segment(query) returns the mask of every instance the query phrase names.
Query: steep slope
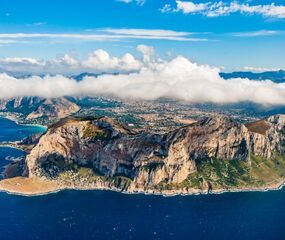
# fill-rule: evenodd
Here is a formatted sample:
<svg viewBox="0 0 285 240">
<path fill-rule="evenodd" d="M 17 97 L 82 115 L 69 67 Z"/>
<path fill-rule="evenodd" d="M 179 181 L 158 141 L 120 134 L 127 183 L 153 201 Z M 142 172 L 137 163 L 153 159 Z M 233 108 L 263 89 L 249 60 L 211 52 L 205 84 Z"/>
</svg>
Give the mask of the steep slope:
<svg viewBox="0 0 285 240">
<path fill-rule="evenodd" d="M 285 161 L 279 156 L 283 155 L 285 115 L 277 115 L 263 120 L 262 124 L 258 122 L 245 125 L 240 124 L 225 116 L 219 116 L 203 120 L 163 135 L 140 132 L 134 132 L 117 122 L 109 118 L 65 119 L 50 127 L 46 134 L 41 138 L 26 160 L 24 174 L 30 178 L 41 178 L 55 181 L 62 186 L 85 188 L 114 188 L 129 191 L 165 192 L 170 190 L 179 193 L 200 192 L 216 190 L 257 187 L 264 187 L 269 184 L 263 176 L 257 174 L 260 166 L 264 163 L 273 165 L 267 168 L 260 168 L 261 173 L 266 170 L 279 181 L 285 173 Z"/>
</svg>

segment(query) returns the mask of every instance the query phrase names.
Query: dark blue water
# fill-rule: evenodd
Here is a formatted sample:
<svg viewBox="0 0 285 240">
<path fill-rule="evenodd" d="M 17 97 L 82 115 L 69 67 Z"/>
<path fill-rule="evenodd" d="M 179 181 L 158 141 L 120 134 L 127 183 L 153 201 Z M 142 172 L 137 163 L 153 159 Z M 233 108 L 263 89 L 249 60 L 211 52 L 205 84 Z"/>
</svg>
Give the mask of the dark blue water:
<svg viewBox="0 0 285 240">
<path fill-rule="evenodd" d="M 45 127 L 29 125 L 19 125 L 12 121 L 7 119 L 3 118 L 0 117 L 0 142 L 5 141 L 15 141 L 20 140 L 28 136 L 38 133 L 44 132 L 46 129 Z M 2 172 L 4 166 L 6 165 L 13 160 L 18 159 L 24 156 L 25 155 L 22 151 L 12 148 L 0 147 L 0 172 Z M 0 178 L 1 180 L 1 175 Z"/>
<path fill-rule="evenodd" d="M 14 141 L 23 139 L 23 138 L 36 133 L 45 131 L 45 128 L 40 126 L 28 125 L 19 125 L 12 121 L 0 117 L 0 142 L 3 141 Z"/>
<path fill-rule="evenodd" d="M 285 190 L 278 191 L 243 193 L 229 193 L 218 195 L 163 197 L 159 196 L 129 195 L 105 191 L 68 191 L 37 197 L 27 197 L 11 195 L 4 193 L 0 193 L 0 239 L 19 239 L 23 240 L 34 239 L 42 239 L 46 240 L 57 239 L 105 239 L 118 239 L 122 240 L 131 239 L 141 239 L 145 240 L 154 239 L 243 239 L 285 239 Z M 0 148 L 0 162 L 4 161 L 2 157 L 21 154 L 13 149 Z M 0 134 L 3 135 L 2 126 L 0 124 Z"/>
</svg>

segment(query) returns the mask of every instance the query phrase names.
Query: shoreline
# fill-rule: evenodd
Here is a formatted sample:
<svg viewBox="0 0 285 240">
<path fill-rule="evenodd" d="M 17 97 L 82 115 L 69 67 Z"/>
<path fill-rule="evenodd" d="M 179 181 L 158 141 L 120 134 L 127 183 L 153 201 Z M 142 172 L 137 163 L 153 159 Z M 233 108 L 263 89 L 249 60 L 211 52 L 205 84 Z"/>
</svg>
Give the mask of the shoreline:
<svg viewBox="0 0 285 240">
<path fill-rule="evenodd" d="M 162 192 L 150 189 L 145 191 L 139 189 L 135 190 L 124 191 L 114 187 L 108 187 L 102 186 L 92 187 L 60 186 L 52 181 L 48 181 L 41 179 L 26 178 L 20 177 L 9 179 L 4 179 L 0 181 L 0 192 L 8 194 L 29 197 L 34 197 L 52 194 L 58 193 L 62 191 L 68 191 L 66 190 L 77 191 L 109 191 L 116 192 L 124 194 L 133 194 L 150 195 L 166 197 L 185 196 L 210 195 L 216 195 L 228 193 L 253 192 L 264 192 L 277 191 L 282 189 L 285 185 L 285 179 L 275 184 L 270 187 L 269 186 L 257 188 L 233 189 L 220 189 L 214 190 L 210 192 L 204 191 L 200 189 L 192 189 L 192 191 L 186 192 L 182 190 L 175 193 L 175 190 L 163 191 Z M 12 188 L 7 187 L 3 186 L 3 182 L 8 181 L 14 180 L 16 179 L 23 180 L 39 181 L 49 188 L 45 190 L 40 190 L 36 189 L 35 191 L 18 191 Z M 18 186 L 22 186 L 22 183 L 14 183 L 13 187 Z"/>
<path fill-rule="evenodd" d="M 32 127 L 36 127 L 40 128 L 45 129 L 45 132 L 48 128 L 48 127 L 44 125 L 38 124 L 27 124 L 15 122 L 17 125 L 22 126 Z"/>
<path fill-rule="evenodd" d="M 16 146 L 8 145 L 4 145 L 0 143 L 0 148 L 10 148 L 18 150 L 23 152 L 26 153 L 26 151 Z"/>
<path fill-rule="evenodd" d="M 48 126 L 44 125 L 38 124 L 22 123 L 18 121 L 20 120 L 16 117 L 8 116 L 0 114 L 0 118 L 6 119 L 12 121 L 18 125 L 21 126 L 34 127 L 38 127 L 44 129 L 45 129 L 45 132 L 48 128 Z"/>
</svg>

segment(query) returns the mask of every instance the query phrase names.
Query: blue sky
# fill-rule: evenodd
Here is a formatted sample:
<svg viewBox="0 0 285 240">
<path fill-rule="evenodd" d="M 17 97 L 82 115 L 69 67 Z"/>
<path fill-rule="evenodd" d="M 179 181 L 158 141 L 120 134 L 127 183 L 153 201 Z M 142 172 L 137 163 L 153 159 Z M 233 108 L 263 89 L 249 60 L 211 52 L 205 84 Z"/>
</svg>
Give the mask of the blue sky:
<svg viewBox="0 0 285 240">
<path fill-rule="evenodd" d="M 263 0 L 241 1 L 236 2 L 239 9 L 248 6 L 249 10 L 239 10 L 228 9 L 226 13 L 221 12 L 233 2 L 224 0 L 221 6 L 214 6 L 212 2 L 199 0 L 193 1 L 192 5 L 181 5 L 180 9 L 177 2 L 173 0 L 147 0 L 143 1 L 129 0 L 79 0 L 60 1 L 50 0 L 0 0 L 0 58 L 26 57 L 40 59 L 52 59 L 67 53 L 79 59 L 83 59 L 91 52 L 97 49 L 103 49 L 116 56 L 121 56 L 127 52 L 137 56 L 136 46 L 141 44 L 153 46 L 157 55 L 163 58 L 170 58 L 181 54 L 199 63 L 220 67 L 224 66 L 226 71 L 241 69 L 246 66 L 261 68 L 285 68 L 284 54 L 285 50 L 285 16 L 284 1 L 267 1 Z M 146 34 L 143 30 L 171 30 L 171 32 L 154 31 Z M 134 32 L 126 31 L 130 29 L 138 29 Z M 191 2 L 189 1 L 182 1 L 182 4 Z M 115 30 L 124 29 L 122 33 Z M 84 34 L 90 37 L 88 39 L 84 38 Z M 24 35 L 15 35 L 18 33 L 24 33 Z M 281 8 L 273 8 L 278 5 Z"/>
</svg>

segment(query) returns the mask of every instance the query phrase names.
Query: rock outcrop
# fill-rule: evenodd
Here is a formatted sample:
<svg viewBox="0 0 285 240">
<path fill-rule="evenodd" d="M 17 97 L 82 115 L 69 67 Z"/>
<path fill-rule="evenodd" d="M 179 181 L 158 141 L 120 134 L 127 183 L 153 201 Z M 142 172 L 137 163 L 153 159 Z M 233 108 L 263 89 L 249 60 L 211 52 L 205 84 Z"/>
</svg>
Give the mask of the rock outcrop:
<svg viewBox="0 0 285 240">
<path fill-rule="evenodd" d="M 40 177 L 55 179 L 62 173 L 75 169 L 76 171 L 82 167 L 90 169 L 95 173 L 107 179 L 111 179 L 119 176 L 126 178 L 131 182 L 128 188 L 137 189 L 150 189 L 162 183 L 171 184 L 179 184 L 186 180 L 189 175 L 196 172 L 198 163 L 215 159 L 222 161 L 240 160 L 251 166 L 251 156 L 257 156 L 267 159 L 271 159 L 275 153 L 283 154 L 284 138 L 285 115 L 276 115 L 265 119 L 245 125 L 234 121 L 230 117 L 220 116 L 208 118 L 165 134 L 154 134 L 142 132 L 136 132 L 107 117 L 98 118 L 72 119 L 65 119 L 50 127 L 47 132 L 40 139 L 38 143 L 27 157 L 24 174 L 29 177 Z M 209 182 L 202 183 L 210 188 Z"/>
</svg>

